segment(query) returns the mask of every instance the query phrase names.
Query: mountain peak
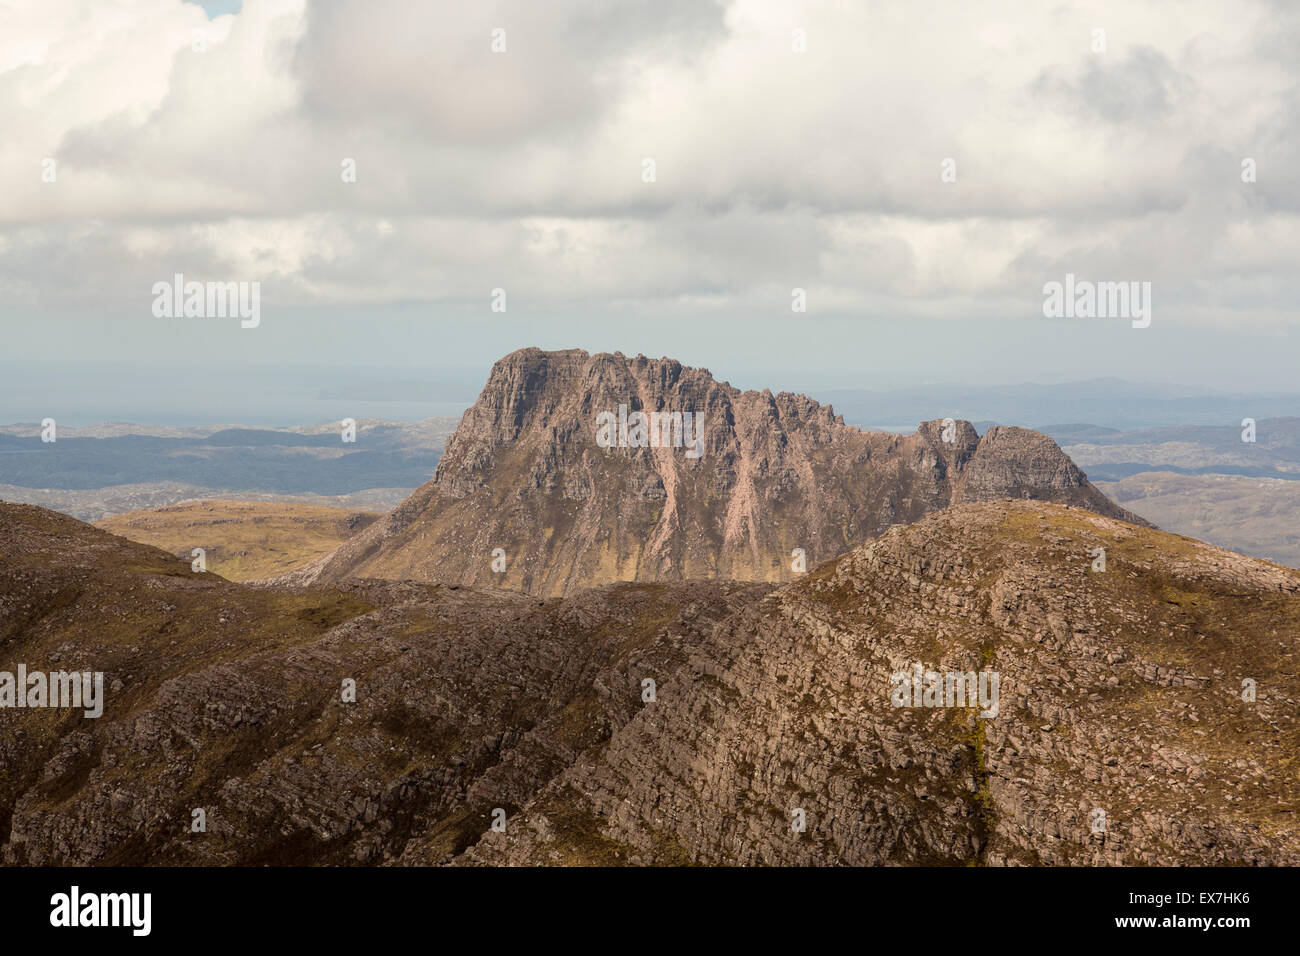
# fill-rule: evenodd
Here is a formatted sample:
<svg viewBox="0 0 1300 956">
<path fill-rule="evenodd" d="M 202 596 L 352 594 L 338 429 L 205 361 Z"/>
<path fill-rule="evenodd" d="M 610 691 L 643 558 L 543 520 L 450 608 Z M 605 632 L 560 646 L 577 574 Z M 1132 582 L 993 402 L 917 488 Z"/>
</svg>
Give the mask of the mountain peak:
<svg viewBox="0 0 1300 956">
<path fill-rule="evenodd" d="M 663 581 L 721 577 L 759 581 L 789 581 L 804 566 L 836 556 L 879 535 L 887 528 L 961 501 L 1031 498 L 1061 502 L 1141 523 L 1104 497 L 1049 437 L 1025 429 L 997 426 L 980 438 L 971 423 L 947 418 L 924 422 L 912 436 L 860 431 L 808 396 L 786 392 L 742 391 L 676 359 L 526 348 L 495 362 L 483 391 L 450 440 L 433 478 L 383 520 L 298 576 L 303 580 L 396 577 L 464 584 L 498 584 L 548 596 L 615 580 Z"/>
</svg>

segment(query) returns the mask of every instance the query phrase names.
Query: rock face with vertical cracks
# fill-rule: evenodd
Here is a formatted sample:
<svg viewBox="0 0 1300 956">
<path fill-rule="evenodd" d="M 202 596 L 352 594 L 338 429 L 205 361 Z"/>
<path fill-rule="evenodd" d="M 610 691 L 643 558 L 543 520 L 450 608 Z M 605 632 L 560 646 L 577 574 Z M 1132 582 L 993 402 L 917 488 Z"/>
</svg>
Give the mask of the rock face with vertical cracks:
<svg viewBox="0 0 1300 956">
<path fill-rule="evenodd" d="M 507 587 L 543 597 L 621 580 L 655 582 L 707 579 L 782 582 L 794 578 L 792 552 L 802 548 L 809 566 L 845 552 L 889 528 L 960 502 L 1024 498 L 1072 504 L 1104 515 L 1145 523 L 1105 498 L 1048 436 L 1015 427 L 993 427 L 981 438 L 966 421 L 925 423 L 911 436 L 863 432 L 804 395 L 740 390 L 672 360 L 525 348 L 497 361 L 476 404 L 467 411 L 431 481 L 373 527 L 291 577 L 294 583 L 336 582 L 354 578 L 382 578 Z M 602 448 L 596 441 L 597 415 L 620 407 L 649 412 L 689 412 L 703 420 L 703 454 L 693 459 L 684 448 Z M 506 572 L 493 571 L 493 550 L 505 551 Z"/>
</svg>

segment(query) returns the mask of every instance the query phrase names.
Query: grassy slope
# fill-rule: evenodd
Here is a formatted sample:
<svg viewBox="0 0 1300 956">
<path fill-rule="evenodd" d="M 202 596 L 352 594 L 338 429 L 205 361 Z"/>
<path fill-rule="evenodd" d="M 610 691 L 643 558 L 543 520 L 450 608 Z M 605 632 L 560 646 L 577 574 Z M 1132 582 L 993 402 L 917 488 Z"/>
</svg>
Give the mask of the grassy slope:
<svg viewBox="0 0 1300 956">
<path fill-rule="evenodd" d="M 347 539 L 373 522 L 379 515 L 324 506 L 286 503 L 204 500 L 112 516 L 96 523 L 97 527 L 141 543 L 152 545 L 188 560 L 193 548 L 205 549 L 208 571 L 237 582 L 278 576 L 330 552 Z"/>
</svg>

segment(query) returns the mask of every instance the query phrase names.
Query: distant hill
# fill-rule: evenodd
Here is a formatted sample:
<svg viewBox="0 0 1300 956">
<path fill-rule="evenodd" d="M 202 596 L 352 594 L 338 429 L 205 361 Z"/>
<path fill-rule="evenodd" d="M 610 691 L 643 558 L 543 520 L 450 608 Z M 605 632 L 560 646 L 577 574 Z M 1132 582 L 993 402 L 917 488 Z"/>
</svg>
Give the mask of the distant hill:
<svg viewBox="0 0 1300 956">
<path fill-rule="evenodd" d="M 1300 417 L 1257 419 L 1253 442 L 1243 442 L 1240 419 L 1217 425 L 1152 428 L 1124 431 L 1083 424 L 1050 426 L 1047 430 L 1110 498 L 1163 527 L 1248 554 L 1300 567 Z"/>
<path fill-rule="evenodd" d="M 1300 417 L 1255 419 L 1254 441 L 1244 442 L 1241 419 L 1214 426 L 1186 426 L 1126 431 L 1098 430 L 1092 426 L 1076 425 L 1051 427 L 1048 431 L 1096 479 L 1117 480 L 1142 471 L 1163 470 L 1183 474 L 1225 474 L 1300 480 Z"/>
<path fill-rule="evenodd" d="M 1218 425 L 1248 417 L 1261 419 L 1300 416 L 1300 394 L 1241 393 L 1217 394 L 1200 389 L 1105 379 L 1078 382 L 1003 386 L 933 384 L 899 389 L 814 389 L 812 393 L 820 402 L 831 403 L 847 422 L 864 428 L 876 428 L 940 417 L 987 420 L 1046 431 L 1061 440 L 1056 430 L 1059 423 L 1090 423 L 1095 427 L 1129 430 L 1169 426 Z"/>
<path fill-rule="evenodd" d="M 175 504 L 188 498 L 242 498 L 270 496 L 381 510 L 392 506 L 429 478 L 458 419 L 440 418 L 408 423 L 360 418 L 355 443 L 343 443 L 340 422 L 280 429 L 246 428 L 233 425 L 185 428 L 109 423 L 83 428 L 59 428 L 56 443 L 42 443 L 40 424 L 0 426 L 0 495 L 1 499 L 53 507 L 90 520 L 114 513 Z"/>
<path fill-rule="evenodd" d="M 1300 481 L 1215 474 L 1186 475 L 1168 471 L 1141 471 L 1117 481 L 1100 481 L 1096 485 L 1119 504 L 1138 512 L 1159 526 L 1247 554 L 1300 569 Z"/>
</svg>

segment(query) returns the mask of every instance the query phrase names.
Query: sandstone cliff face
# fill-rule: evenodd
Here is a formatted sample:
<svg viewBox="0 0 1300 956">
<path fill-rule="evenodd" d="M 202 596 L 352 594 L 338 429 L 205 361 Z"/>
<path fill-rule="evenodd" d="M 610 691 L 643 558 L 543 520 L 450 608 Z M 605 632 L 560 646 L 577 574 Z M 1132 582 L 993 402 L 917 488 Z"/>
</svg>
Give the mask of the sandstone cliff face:
<svg viewBox="0 0 1300 956">
<path fill-rule="evenodd" d="M 104 670 L 107 699 L 98 721 L 64 710 L 0 710 L 0 861 L 11 864 L 752 863 L 827 864 L 1300 863 L 1300 573 L 1079 509 L 1032 502 L 995 502 L 950 508 L 888 533 L 780 588 L 760 583 L 617 584 L 546 602 L 516 592 L 390 582 L 301 590 L 246 586 L 191 572 L 186 562 L 41 509 L 0 504 L 0 668 Z M 1000 672 L 999 714 L 981 720 L 972 708 L 894 708 L 890 675 L 914 662 L 939 670 Z M 206 810 L 207 832 L 190 831 L 193 809 Z M 356 702 L 341 699 L 343 679 L 356 680 Z M 1092 571 L 1095 548 L 1106 548 L 1106 571 Z M 1242 700 L 1243 679 L 1257 682 L 1257 700 Z M 793 810 L 804 810 L 806 830 L 792 831 Z M 504 834 L 491 828 L 497 809 L 508 818 Z M 1094 832 L 1093 811 L 1106 812 L 1105 830 Z"/>
<path fill-rule="evenodd" d="M 1142 523 L 1104 497 L 1048 437 L 1022 429 L 997 427 L 980 439 L 968 422 L 956 422 L 947 436 L 940 421 L 924 423 L 913 436 L 861 432 L 806 396 L 739 390 L 670 359 L 524 349 L 497 362 L 479 399 L 450 441 L 433 479 L 386 518 L 291 579 L 299 584 L 371 577 L 507 587 L 549 597 L 617 580 L 668 581 L 703 578 L 780 582 L 794 578 L 792 552 L 801 548 L 809 565 L 836 556 L 896 525 L 961 501 L 1030 498 L 1066 503 Z M 693 458 L 685 448 L 601 447 L 597 441 L 597 416 L 622 405 L 631 412 L 688 412 L 703 420 L 703 453 Z M 505 573 L 493 571 L 493 551 L 505 551 Z"/>
</svg>

